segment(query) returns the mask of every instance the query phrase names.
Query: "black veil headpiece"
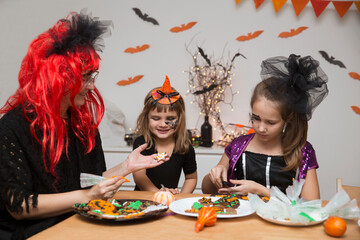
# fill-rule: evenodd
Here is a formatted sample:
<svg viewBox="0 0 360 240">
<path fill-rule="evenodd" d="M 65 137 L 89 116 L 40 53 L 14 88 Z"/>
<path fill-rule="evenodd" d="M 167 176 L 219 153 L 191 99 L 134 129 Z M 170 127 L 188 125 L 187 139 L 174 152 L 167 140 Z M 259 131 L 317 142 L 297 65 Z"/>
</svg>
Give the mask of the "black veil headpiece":
<svg viewBox="0 0 360 240">
<path fill-rule="evenodd" d="M 328 80 L 327 76 L 319 66 L 319 62 L 313 59 L 311 56 L 302 57 L 292 54 L 288 58 L 279 56 L 267 59 L 263 61 L 261 67 L 262 69 L 260 74 L 263 80 L 271 78 L 277 80 L 272 82 L 272 84 L 267 86 L 273 96 L 280 96 L 286 103 L 290 110 L 306 115 L 307 120 L 311 120 L 310 119 L 314 110 L 328 94 L 327 82 Z"/>
<path fill-rule="evenodd" d="M 96 51 L 102 52 L 104 45 L 103 41 L 102 36 L 107 36 L 111 34 L 110 27 L 114 24 L 109 20 L 100 20 L 96 17 L 92 17 L 91 14 L 86 14 L 86 10 L 82 10 L 79 14 L 77 13 L 70 13 L 67 18 L 59 20 L 67 23 L 68 27 L 65 33 L 61 33 L 55 28 L 50 29 L 49 32 L 54 41 L 53 46 L 47 53 L 47 57 L 53 54 L 65 54 L 69 51 L 71 52 L 75 51 L 77 46 L 81 45 L 86 46 L 93 46 Z"/>
</svg>

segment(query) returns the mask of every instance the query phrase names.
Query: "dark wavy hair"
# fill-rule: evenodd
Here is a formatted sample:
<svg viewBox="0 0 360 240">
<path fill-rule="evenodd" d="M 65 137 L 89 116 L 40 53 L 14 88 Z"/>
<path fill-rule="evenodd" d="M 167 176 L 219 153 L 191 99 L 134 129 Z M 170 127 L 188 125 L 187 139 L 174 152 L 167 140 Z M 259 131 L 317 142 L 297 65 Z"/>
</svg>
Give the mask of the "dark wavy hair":
<svg viewBox="0 0 360 240">
<path fill-rule="evenodd" d="M 287 165 L 284 170 L 288 170 L 292 169 L 296 170 L 302 158 L 302 149 L 307 140 L 308 124 L 314 110 L 328 94 L 327 79 L 326 75 L 319 66 L 319 62 L 308 56 L 302 58 L 299 56 L 292 54 L 288 58 L 284 57 L 274 57 L 263 61 L 261 67 L 262 67 L 261 74 L 263 81 L 256 85 L 253 93 L 250 104 L 252 108 L 255 101 L 261 97 L 263 97 L 277 105 L 283 119 L 286 123 L 286 127 L 282 137 L 282 145 L 284 157 Z"/>
</svg>

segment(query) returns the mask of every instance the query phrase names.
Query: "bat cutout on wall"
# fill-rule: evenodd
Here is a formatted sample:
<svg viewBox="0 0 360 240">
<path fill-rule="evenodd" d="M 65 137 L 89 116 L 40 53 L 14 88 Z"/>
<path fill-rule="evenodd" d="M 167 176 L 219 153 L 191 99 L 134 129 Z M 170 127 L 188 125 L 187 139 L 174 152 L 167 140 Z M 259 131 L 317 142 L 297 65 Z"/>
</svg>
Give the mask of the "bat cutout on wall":
<svg viewBox="0 0 360 240">
<path fill-rule="evenodd" d="M 199 52 L 201 56 L 202 56 L 209 66 L 211 66 L 211 62 L 207 55 L 205 54 L 202 48 L 198 47 Z"/>
<path fill-rule="evenodd" d="M 246 35 L 238 36 L 240 37 L 236 38 L 236 40 L 241 41 L 247 41 L 253 39 L 257 37 L 264 32 L 262 31 L 264 30 L 259 30 L 257 31 L 253 32 L 255 33 L 249 33 Z"/>
<path fill-rule="evenodd" d="M 132 8 L 136 14 L 138 16 L 143 20 L 147 22 L 153 23 L 155 25 L 159 25 L 158 21 L 155 19 L 151 17 L 149 17 L 149 15 L 145 13 L 141 13 L 143 12 L 138 8 Z"/>
<path fill-rule="evenodd" d="M 350 77 L 352 77 L 354 79 L 360 80 L 360 75 L 358 73 L 354 72 L 349 72 Z"/>
<path fill-rule="evenodd" d="M 323 51 L 319 51 L 319 52 L 324 59 L 331 64 L 339 66 L 341 68 L 346 68 L 346 67 L 340 60 L 336 60 L 335 57 L 331 56 L 329 56 L 327 52 Z"/>
<path fill-rule="evenodd" d="M 356 106 L 351 106 L 352 109 L 355 113 L 360 115 L 360 108 Z"/>
<path fill-rule="evenodd" d="M 178 26 L 171 28 L 170 31 L 176 33 L 188 30 L 192 28 L 196 23 L 197 25 L 197 22 L 190 22 L 186 24 L 181 24 L 180 28 L 179 26 Z"/>
<path fill-rule="evenodd" d="M 122 80 L 117 82 L 117 85 L 122 86 L 124 86 L 132 84 L 137 82 L 145 75 L 138 75 L 134 77 L 135 78 L 129 77 L 128 80 Z"/>
<path fill-rule="evenodd" d="M 141 47 L 139 46 L 134 47 L 136 48 L 130 47 L 124 50 L 124 52 L 129 53 L 137 53 L 145 50 L 149 48 L 150 46 L 147 44 L 142 45 Z"/>
<path fill-rule="evenodd" d="M 217 84 L 212 84 L 208 87 L 205 87 L 201 90 L 196 91 L 192 94 L 197 95 L 198 95 L 206 93 L 214 89 L 219 85 Z"/>
<path fill-rule="evenodd" d="M 296 29 L 291 29 L 290 32 L 282 32 L 277 36 L 281 38 L 286 38 L 295 36 L 299 34 L 308 28 L 309 27 L 301 26 L 303 27 L 299 27 Z"/>
</svg>

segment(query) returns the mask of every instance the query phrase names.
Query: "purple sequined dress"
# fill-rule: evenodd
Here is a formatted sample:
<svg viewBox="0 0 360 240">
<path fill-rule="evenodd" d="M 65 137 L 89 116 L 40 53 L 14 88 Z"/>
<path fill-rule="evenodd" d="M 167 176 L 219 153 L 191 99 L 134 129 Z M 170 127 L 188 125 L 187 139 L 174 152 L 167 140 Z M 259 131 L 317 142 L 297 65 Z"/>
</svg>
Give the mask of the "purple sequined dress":
<svg viewBox="0 0 360 240">
<path fill-rule="evenodd" d="M 239 179 L 238 172 L 237 168 L 241 168 L 241 164 L 244 167 L 243 160 L 245 154 L 244 151 L 251 140 L 255 134 L 250 134 L 248 135 L 241 136 L 235 139 L 225 148 L 225 152 L 229 159 L 228 179 Z M 319 167 L 316 158 L 315 151 L 310 143 L 306 142 L 305 146 L 302 149 L 302 158 L 298 173 L 298 180 L 305 178 L 308 170 Z M 246 159 L 246 164 L 247 168 L 251 168 L 253 164 Z M 240 179 L 244 179 L 244 175 L 242 172 Z M 268 174 L 264 174 L 264 179 L 271 176 L 265 176 L 270 174 Z M 251 170 L 244 170 L 245 174 Z M 248 178 L 245 177 L 245 179 L 251 179 L 251 176 L 248 176 Z M 292 182 L 291 177 L 287 182 Z M 263 185 L 270 187 L 264 183 Z M 269 181 L 269 185 L 271 185 L 270 180 Z M 264 164 L 266 165 L 266 159 Z M 262 167 L 265 169 L 266 166 Z M 295 172 L 293 175 L 295 176 Z"/>
</svg>

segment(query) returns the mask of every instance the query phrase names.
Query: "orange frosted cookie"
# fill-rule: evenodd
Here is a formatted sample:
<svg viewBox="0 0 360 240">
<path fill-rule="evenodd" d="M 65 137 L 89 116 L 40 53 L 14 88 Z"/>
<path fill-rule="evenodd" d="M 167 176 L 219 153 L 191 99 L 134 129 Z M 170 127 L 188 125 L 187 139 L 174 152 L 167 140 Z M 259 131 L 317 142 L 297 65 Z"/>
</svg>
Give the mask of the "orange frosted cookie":
<svg viewBox="0 0 360 240">
<path fill-rule="evenodd" d="M 165 152 L 161 152 L 163 153 L 158 153 L 156 157 L 155 158 L 156 161 L 160 161 L 165 160 L 165 158 L 169 155 Z"/>
</svg>

